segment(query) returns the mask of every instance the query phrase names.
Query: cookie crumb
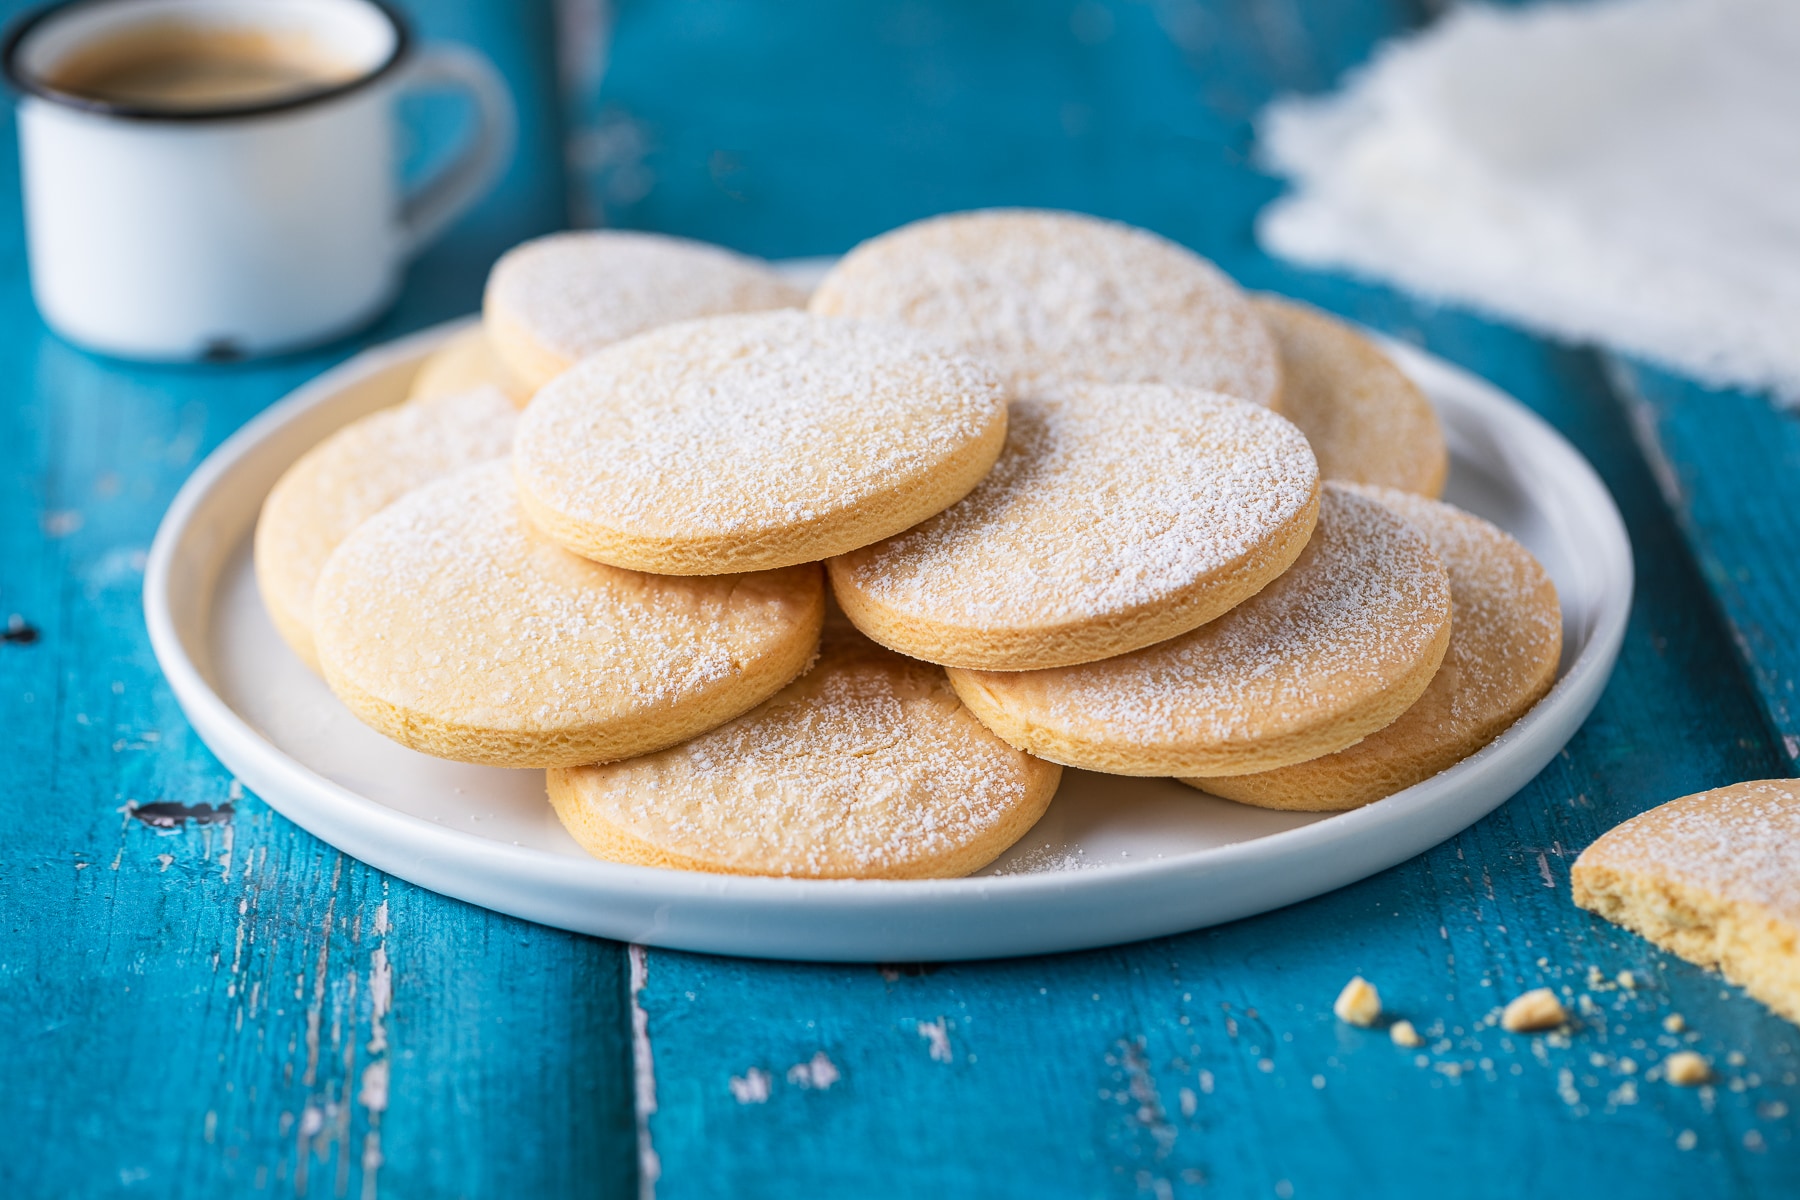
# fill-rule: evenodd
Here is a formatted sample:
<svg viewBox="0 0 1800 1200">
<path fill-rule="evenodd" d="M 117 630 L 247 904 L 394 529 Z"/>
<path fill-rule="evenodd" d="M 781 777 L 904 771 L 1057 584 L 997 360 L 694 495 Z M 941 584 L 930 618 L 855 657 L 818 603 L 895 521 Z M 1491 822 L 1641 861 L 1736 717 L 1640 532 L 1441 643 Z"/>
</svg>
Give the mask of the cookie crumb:
<svg viewBox="0 0 1800 1200">
<path fill-rule="evenodd" d="M 1558 1028 L 1566 1022 L 1567 1016 L 1565 1009 L 1553 991 L 1546 987 L 1532 990 L 1517 997 L 1506 1006 L 1501 1021 L 1503 1028 L 1510 1032 L 1536 1032 Z"/>
<path fill-rule="evenodd" d="M 1727 1056 L 1727 1063 L 1734 1067 L 1742 1067 L 1747 1061 L 1742 1052 L 1733 1050 Z"/>
<path fill-rule="evenodd" d="M 1694 1051 L 1679 1051 L 1669 1056 L 1664 1063 L 1665 1078 L 1672 1084 L 1685 1087 L 1697 1086 L 1708 1082 L 1712 1076 L 1710 1065 L 1704 1057 Z"/>
<path fill-rule="evenodd" d="M 1694 1131 L 1690 1129 L 1685 1129 L 1679 1134 L 1676 1140 L 1677 1147 L 1684 1151 L 1692 1150 L 1697 1145 L 1697 1137 Z"/>
<path fill-rule="evenodd" d="M 1344 986 L 1333 1006 L 1334 1014 L 1344 1022 L 1366 1028 L 1374 1024 L 1381 1014 L 1381 1003 L 1377 989 L 1360 976 L 1355 976 Z"/>
<path fill-rule="evenodd" d="M 1423 1044 L 1423 1039 L 1417 1031 L 1412 1022 L 1402 1019 L 1394 1023 L 1390 1028 L 1390 1038 L 1395 1045 L 1410 1048 L 1415 1048 Z"/>
<path fill-rule="evenodd" d="M 1671 1013 L 1662 1020 L 1662 1027 L 1668 1034 L 1679 1034 L 1687 1028 L 1685 1020 L 1680 1013 Z"/>
<path fill-rule="evenodd" d="M 1629 970 L 1622 970 L 1617 974 L 1616 979 L 1618 986 L 1627 990 L 1636 990 L 1638 985 L 1636 978 L 1633 972 Z"/>
</svg>

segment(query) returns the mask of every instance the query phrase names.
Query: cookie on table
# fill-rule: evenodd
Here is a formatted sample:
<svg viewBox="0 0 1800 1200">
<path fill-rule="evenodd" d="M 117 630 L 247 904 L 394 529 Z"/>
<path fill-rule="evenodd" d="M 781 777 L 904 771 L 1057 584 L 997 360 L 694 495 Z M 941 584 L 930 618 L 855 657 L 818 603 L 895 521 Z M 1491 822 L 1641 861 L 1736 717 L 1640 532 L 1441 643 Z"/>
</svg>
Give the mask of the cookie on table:
<svg viewBox="0 0 1800 1200">
<path fill-rule="evenodd" d="M 596 353 L 539 391 L 521 421 L 514 462 L 525 512 L 550 538 L 575 553 L 620 567 L 673 574 L 716 574 L 822 560 L 898 533 L 961 499 L 992 466 L 1006 437 L 1006 393 L 988 367 L 904 329 L 786 311 L 707 318 L 664 327 Z"/>
<path fill-rule="evenodd" d="M 611 760 L 663 749 L 730 720 L 772 696 L 804 669 L 816 650 L 824 606 L 822 572 L 815 564 L 756 574 L 684 579 L 619 570 L 570 555 L 532 530 L 519 509 L 508 462 L 482 465 L 414 491 L 359 527 L 338 547 L 319 578 L 314 601 L 315 641 L 326 682 L 353 713 L 381 733 L 416 750 L 448 759 L 510 767 L 556 767 Z"/>
<path fill-rule="evenodd" d="M 582 358 L 606 346 L 658 326 L 702 316 L 804 306 L 807 295 L 761 261 L 697 241 L 630 231 L 577 231 L 547 235 L 518 245 L 498 259 L 487 280 L 483 308 L 483 323 L 497 353 L 523 385 L 534 391 Z"/>
<path fill-rule="evenodd" d="M 875 645 L 844 624 L 829 622 L 819 661 L 810 671 L 750 713 L 677 747 L 617 763 L 550 771 L 547 788 L 558 816 L 580 844 L 597 857 L 619 862 L 720 873 L 832 878 L 940 878 L 966 875 L 994 861 L 1039 819 L 1056 791 L 1062 769 L 1015 750 L 984 728 L 960 703 L 940 668 L 898 656 Z"/>
<path fill-rule="evenodd" d="M 1386 505 L 1428 539 L 1448 572 L 1453 612 L 1449 645 L 1437 673 L 1420 699 L 1393 723 L 1336 753 L 1267 772 L 1186 781 L 1215 795 L 1266 808 L 1308 811 L 1334 811 L 1358 807 L 1419 783 L 1480 750 L 1526 713 L 1553 685 L 1562 649 L 1561 613 L 1555 586 L 1546 571 L 1524 547 L 1493 524 L 1444 503 L 1393 489 L 1359 487 L 1358 491 Z"/>
<path fill-rule="evenodd" d="M 838 603 L 864 633 L 892 649 L 930 662 L 975 669 L 1017 671 L 1071 665 L 1125 653 L 1192 630 L 1247 599 L 1288 568 L 1305 547 L 1317 517 L 1319 482 L 1315 457 L 1299 429 L 1265 408 L 1222 395 L 1160 385 L 1073 385 L 1013 402 L 1005 447 L 995 467 L 957 504 L 896 536 L 830 560 L 828 569 Z"/>
<path fill-rule="evenodd" d="M 1008 743 L 1052 762 L 1101 772 L 1146 776 L 1207 776 L 1273 769 L 1340 750 L 1394 721 L 1422 695 L 1444 656 L 1452 620 L 1447 572 L 1424 537 L 1378 502 L 1334 484 L 1324 486 L 1315 533 L 1294 565 L 1262 591 L 1216 620 L 1179 637 L 1118 657 L 1066 668 L 1014 673 L 949 670 L 952 684 L 970 710 Z"/>
<path fill-rule="evenodd" d="M 1280 405 L 1281 375 L 1275 344 L 1244 293 L 1210 262 L 1167 239 L 1128 225 L 1071 213 L 1035 210 L 987 210 L 930 218 L 883 234 L 854 248 L 821 282 L 808 305 L 815 313 L 899 322 L 955 341 L 999 366 L 1016 392 L 1027 395 L 1057 381 L 1170 384 L 1215 391 L 1274 408 Z"/>
<path fill-rule="evenodd" d="M 1297 302 L 1264 295 L 1251 301 L 1278 345 L 1283 377 L 1282 410 L 1311 440 L 1324 479 L 1396 488 L 1432 497 L 1441 494 L 1448 469 L 1448 456 L 1440 423 L 1428 399 L 1374 343 L 1343 322 Z"/>
<path fill-rule="evenodd" d="M 505 393 L 515 406 L 522 408 L 530 400 L 531 391 L 522 384 L 499 357 L 485 331 L 479 324 L 452 335 L 421 364 L 409 388 L 408 401 L 413 402 L 466 392 L 482 386 L 492 386 Z"/>
<path fill-rule="evenodd" d="M 1735 784 L 1674 800 L 1624 822 L 1600 837 L 1579 856 L 1571 872 L 1574 903 L 1639 934 L 1680 957 L 1722 973 L 1787 1020 L 1800 1023 L 1800 843 L 1800 780 L 1776 779 Z"/>
<path fill-rule="evenodd" d="M 518 416 L 510 401 L 496 389 L 484 387 L 379 411 L 343 427 L 296 461 L 278 481 L 263 504 L 254 536 L 254 568 L 263 602 L 278 632 L 301 659 L 317 670 L 312 630 L 312 605 L 315 583 L 327 559 L 349 532 L 404 494 L 437 478 L 508 454 Z"/>
</svg>

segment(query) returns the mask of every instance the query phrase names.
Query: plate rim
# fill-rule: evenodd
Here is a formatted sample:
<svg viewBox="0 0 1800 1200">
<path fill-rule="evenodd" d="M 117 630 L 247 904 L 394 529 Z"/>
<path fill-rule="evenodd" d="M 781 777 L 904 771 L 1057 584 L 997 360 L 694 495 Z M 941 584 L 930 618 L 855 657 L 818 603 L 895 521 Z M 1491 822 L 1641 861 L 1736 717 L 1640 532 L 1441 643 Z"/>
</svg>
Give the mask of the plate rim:
<svg viewBox="0 0 1800 1200">
<path fill-rule="evenodd" d="M 532 883 L 550 889 L 632 895 L 639 901 L 729 900 L 749 915 L 829 902 L 837 910 L 986 901 L 1027 901 L 1078 889 L 1102 906 L 1111 892 L 1132 892 L 1203 873 L 1269 867 L 1348 837 L 1370 838 L 1387 828 L 1403 832 L 1394 840 L 1413 845 L 1407 826 L 1430 825 L 1429 810 L 1445 798 L 1417 793 L 1429 784 L 1436 793 L 1548 723 L 1573 716 L 1559 749 L 1587 718 L 1611 674 L 1629 621 L 1635 565 L 1624 521 L 1609 491 L 1584 456 L 1544 419 L 1488 381 L 1414 346 L 1379 338 L 1410 376 L 1437 374 L 1454 382 L 1481 406 L 1500 410 L 1576 470 L 1570 485 L 1589 493 L 1586 516 L 1602 525 L 1607 561 L 1595 564 L 1603 586 L 1585 647 L 1542 700 L 1494 742 L 1427 781 L 1372 804 L 1308 824 L 1239 842 L 1144 861 L 1096 868 L 931 880 L 821 880 L 694 873 L 579 858 L 488 839 L 397 810 L 319 775 L 268 740 L 221 696 L 180 636 L 171 592 L 175 562 L 190 528 L 209 496 L 250 453 L 344 389 L 374 374 L 418 359 L 477 319 L 466 316 L 363 350 L 300 386 L 227 437 L 184 482 L 161 521 L 146 561 L 143 604 L 153 652 L 180 706 L 205 744 L 271 807 L 335 847 L 347 826 L 363 827 L 353 856 L 421 886 L 534 921 L 594 933 L 597 924 L 559 921 L 503 901 L 490 880 L 470 880 L 455 889 L 418 877 L 432 866 L 478 861 L 530 873 Z M 1483 818 L 1544 768 L 1542 763 L 1492 803 L 1382 867 L 1397 865 Z M 658 940 L 651 929 L 645 941 L 747 956 L 800 956 L 792 946 L 774 952 L 729 948 L 701 939 Z M 1298 902 L 1376 872 L 1362 871 L 1346 879 L 1328 879 L 1275 905 L 1254 904 L 1236 917 Z M 1040 940 L 1016 950 L 985 948 L 944 957 L 986 957 L 1045 952 Z M 1052 941 L 1051 948 L 1073 950 L 1131 939 Z M 201 592 L 210 608 L 219 587 L 216 575 Z M 872 961 L 823 952 L 832 961 Z M 1204 926 L 1179 923 L 1164 933 Z M 310 805 L 294 803 L 295 793 L 309 796 Z M 238 542 L 217 557 L 222 564 Z"/>
</svg>

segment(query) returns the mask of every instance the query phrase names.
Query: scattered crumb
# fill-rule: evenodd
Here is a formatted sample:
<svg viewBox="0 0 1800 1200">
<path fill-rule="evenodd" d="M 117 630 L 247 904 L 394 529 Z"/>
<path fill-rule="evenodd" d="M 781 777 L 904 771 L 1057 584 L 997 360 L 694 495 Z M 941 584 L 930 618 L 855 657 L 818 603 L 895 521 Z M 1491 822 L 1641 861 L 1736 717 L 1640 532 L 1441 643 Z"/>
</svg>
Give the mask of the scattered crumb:
<svg viewBox="0 0 1800 1200">
<path fill-rule="evenodd" d="M 1691 1150 L 1697 1145 L 1697 1137 L 1693 1129 L 1682 1130 L 1675 1141 L 1679 1149 L 1685 1151 Z"/>
<path fill-rule="evenodd" d="M 1402 1019 L 1394 1023 L 1390 1028 L 1390 1038 L 1395 1045 L 1408 1048 L 1415 1048 L 1423 1045 L 1423 1039 L 1409 1020 Z"/>
<path fill-rule="evenodd" d="M 1685 1087 L 1702 1085 L 1712 1078 L 1710 1065 L 1704 1057 L 1692 1051 L 1679 1051 L 1669 1056 L 1664 1063 L 1665 1078 L 1672 1084 Z"/>
<path fill-rule="evenodd" d="M 1628 970 L 1623 970 L 1618 973 L 1616 980 L 1619 986 L 1627 990 L 1636 990 L 1638 984 L 1634 973 Z"/>
<path fill-rule="evenodd" d="M 1505 1007 L 1501 1021 L 1503 1028 L 1510 1032 L 1536 1032 L 1558 1028 L 1566 1022 L 1567 1016 L 1565 1009 L 1552 990 L 1546 987 L 1527 992 L 1517 997 Z"/>
<path fill-rule="evenodd" d="M 811 1060 L 796 1064 L 789 1069 L 786 1076 L 787 1082 L 805 1089 L 827 1090 L 841 1078 L 841 1073 L 822 1050 L 815 1053 Z"/>
<path fill-rule="evenodd" d="M 1685 1020 L 1680 1013 L 1671 1013 L 1663 1019 L 1662 1026 L 1667 1033 L 1678 1034 L 1687 1029 Z"/>
<path fill-rule="evenodd" d="M 1746 1061 L 1745 1056 L 1740 1052 L 1735 1050 L 1728 1053 L 1727 1058 L 1728 1064 L 1734 1067 L 1740 1067 L 1744 1065 Z"/>
<path fill-rule="evenodd" d="M 1346 984 L 1333 1005 L 1334 1014 L 1344 1022 L 1366 1028 L 1374 1024 L 1381 1014 L 1381 1003 L 1377 989 L 1360 976 L 1355 976 Z"/>
<path fill-rule="evenodd" d="M 765 1103 L 769 1098 L 772 1078 L 768 1072 L 752 1067 L 742 1077 L 734 1076 L 729 1079 L 728 1087 L 737 1103 L 741 1105 Z"/>
</svg>

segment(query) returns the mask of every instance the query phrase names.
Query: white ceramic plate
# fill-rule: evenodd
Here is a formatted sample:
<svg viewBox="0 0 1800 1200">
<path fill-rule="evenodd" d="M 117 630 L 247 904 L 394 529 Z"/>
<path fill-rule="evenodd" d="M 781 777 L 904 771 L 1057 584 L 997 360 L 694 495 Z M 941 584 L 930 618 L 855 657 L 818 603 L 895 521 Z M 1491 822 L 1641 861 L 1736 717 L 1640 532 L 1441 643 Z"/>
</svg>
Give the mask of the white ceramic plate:
<svg viewBox="0 0 1800 1200">
<path fill-rule="evenodd" d="M 979 877 L 940 881 L 815 881 L 717 876 L 611 864 L 586 857 L 557 823 L 544 796 L 542 773 L 457 765 L 410 752 L 361 726 L 282 644 L 260 605 L 249 561 L 249 538 L 262 500 L 284 468 L 345 422 L 400 400 L 421 358 L 462 324 L 455 322 L 370 351 L 319 377 L 246 425 L 207 459 L 181 490 L 159 529 L 146 569 L 146 613 L 154 651 L 180 703 L 203 740 L 246 785 L 294 822 L 355 857 L 426 888 L 540 923 L 647 944 L 740 955 L 850 961 L 908 961 L 1007 956 L 1093 947 L 1187 930 L 1277 908 L 1368 876 L 1435 845 L 1499 806 L 1550 761 L 1590 712 L 1611 672 L 1624 632 L 1633 584 L 1625 527 L 1606 489 L 1578 452 L 1532 413 L 1484 382 L 1405 345 L 1389 349 L 1436 403 L 1452 451 L 1448 499 L 1494 521 L 1524 541 L 1555 578 L 1564 609 L 1565 655 L 1554 691 L 1487 749 L 1427 782 L 1360 810 L 1331 816 L 1263 811 L 1202 795 L 1174 782 L 1068 772 L 1048 813 L 1016 847 Z"/>
</svg>

